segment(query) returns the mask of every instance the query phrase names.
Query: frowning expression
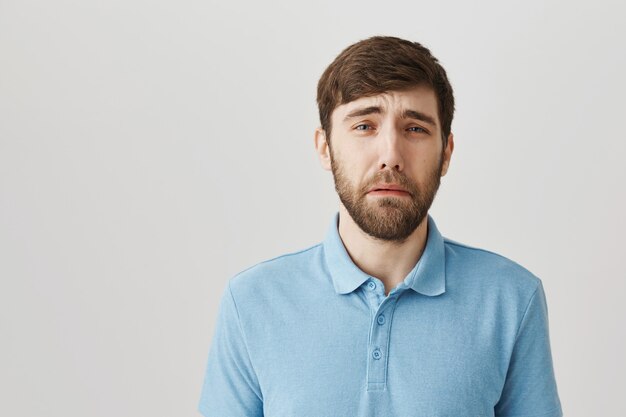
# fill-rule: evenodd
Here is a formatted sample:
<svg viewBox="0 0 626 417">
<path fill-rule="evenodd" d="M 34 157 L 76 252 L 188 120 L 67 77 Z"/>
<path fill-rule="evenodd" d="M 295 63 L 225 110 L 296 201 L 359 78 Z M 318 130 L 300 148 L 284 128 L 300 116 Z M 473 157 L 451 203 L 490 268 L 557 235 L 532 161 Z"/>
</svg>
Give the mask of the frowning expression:
<svg viewBox="0 0 626 417">
<path fill-rule="evenodd" d="M 332 170 L 338 195 L 350 215 L 363 231 L 375 238 L 390 241 L 403 241 L 416 229 L 426 216 L 440 184 L 440 177 L 446 174 L 453 147 L 452 134 L 448 138 L 447 144 L 444 148 L 435 92 L 427 86 L 420 86 L 404 91 L 394 91 L 369 97 L 364 97 L 336 107 L 331 116 L 332 129 L 326 167 Z"/>
</svg>

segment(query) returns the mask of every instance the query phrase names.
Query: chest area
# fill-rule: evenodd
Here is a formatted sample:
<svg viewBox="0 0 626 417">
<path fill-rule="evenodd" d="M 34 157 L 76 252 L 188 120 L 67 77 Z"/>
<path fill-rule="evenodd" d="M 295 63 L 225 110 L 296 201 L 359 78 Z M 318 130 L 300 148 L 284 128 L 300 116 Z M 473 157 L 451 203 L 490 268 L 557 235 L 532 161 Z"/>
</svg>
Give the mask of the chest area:
<svg viewBox="0 0 626 417">
<path fill-rule="evenodd" d="M 400 298 L 394 301 L 373 305 L 355 294 L 350 302 L 336 305 L 316 306 L 300 303 L 283 312 L 280 319 L 271 321 L 261 332 L 249 332 L 254 336 L 250 342 L 252 359 L 258 372 L 268 416 L 401 415 L 457 416 L 466 415 L 489 416 L 497 402 L 506 374 L 505 358 L 507 353 L 502 347 L 501 332 L 497 319 L 477 309 L 434 303 L 431 299 Z"/>
</svg>

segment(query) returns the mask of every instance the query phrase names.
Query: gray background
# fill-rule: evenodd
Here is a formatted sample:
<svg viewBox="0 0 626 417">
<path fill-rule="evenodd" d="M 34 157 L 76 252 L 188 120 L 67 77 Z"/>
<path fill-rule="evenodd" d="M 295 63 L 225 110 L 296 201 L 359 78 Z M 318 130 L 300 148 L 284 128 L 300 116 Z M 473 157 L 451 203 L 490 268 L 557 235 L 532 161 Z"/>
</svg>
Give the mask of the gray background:
<svg viewBox="0 0 626 417">
<path fill-rule="evenodd" d="M 453 127 L 456 145 L 450 168 L 431 213 L 446 237 L 496 251 L 526 266 L 543 280 L 548 300 L 553 353 L 559 390 L 566 416 L 626 416 L 624 319 L 626 315 L 623 235 L 626 231 L 624 103 L 626 81 L 624 7 L 617 1 L 410 2 L 352 1 L 218 3 L 210 0 L 0 1 L 0 416 L 194 416 L 221 292 L 230 276 L 256 262 L 321 241 L 337 204 L 330 173 L 320 169 L 313 148 L 313 129 L 318 125 L 314 87 L 325 66 L 348 44 L 375 34 L 396 35 L 425 43 L 443 63 L 454 86 L 458 105 Z"/>
</svg>

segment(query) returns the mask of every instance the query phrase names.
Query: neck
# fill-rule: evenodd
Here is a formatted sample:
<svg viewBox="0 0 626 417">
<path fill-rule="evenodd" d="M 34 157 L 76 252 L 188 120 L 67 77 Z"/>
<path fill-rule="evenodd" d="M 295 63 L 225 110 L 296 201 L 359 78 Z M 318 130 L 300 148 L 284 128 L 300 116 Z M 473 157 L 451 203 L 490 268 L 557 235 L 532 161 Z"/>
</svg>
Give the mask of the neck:
<svg viewBox="0 0 626 417">
<path fill-rule="evenodd" d="M 401 243 L 376 239 L 368 235 L 356 224 L 343 205 L 342 203 L 340 207 L 338 231 L 342 241 L 353 262 L 363 271 L 367 274 L 380 279 L 385 284 L 385 295 L 405 279 L 407 274 L 411 271 L 420 258 L 426 245 L 427 233 L 427 216 L 406 240 Z"/>
</svg>

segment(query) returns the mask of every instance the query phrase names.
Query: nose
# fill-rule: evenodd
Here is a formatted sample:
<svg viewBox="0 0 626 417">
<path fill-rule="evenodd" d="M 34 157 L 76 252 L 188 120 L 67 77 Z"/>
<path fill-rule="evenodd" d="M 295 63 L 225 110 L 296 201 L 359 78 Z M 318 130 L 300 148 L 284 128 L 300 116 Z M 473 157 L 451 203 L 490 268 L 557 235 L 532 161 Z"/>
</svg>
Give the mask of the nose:
<svg viewBox="0 0 626 417">
<path fill-rule="evenodd" d="M 382 169 L 388 168 L 399 171 L 403 171 L 404 167 L 403 154 L 402 148 L 403 144 L 402 139 L 402 133 L 397 130 L 396 127 L 390 127 L 381 132 L 381 136 L 379 138 L 379 168 Z"/>
</svg>

